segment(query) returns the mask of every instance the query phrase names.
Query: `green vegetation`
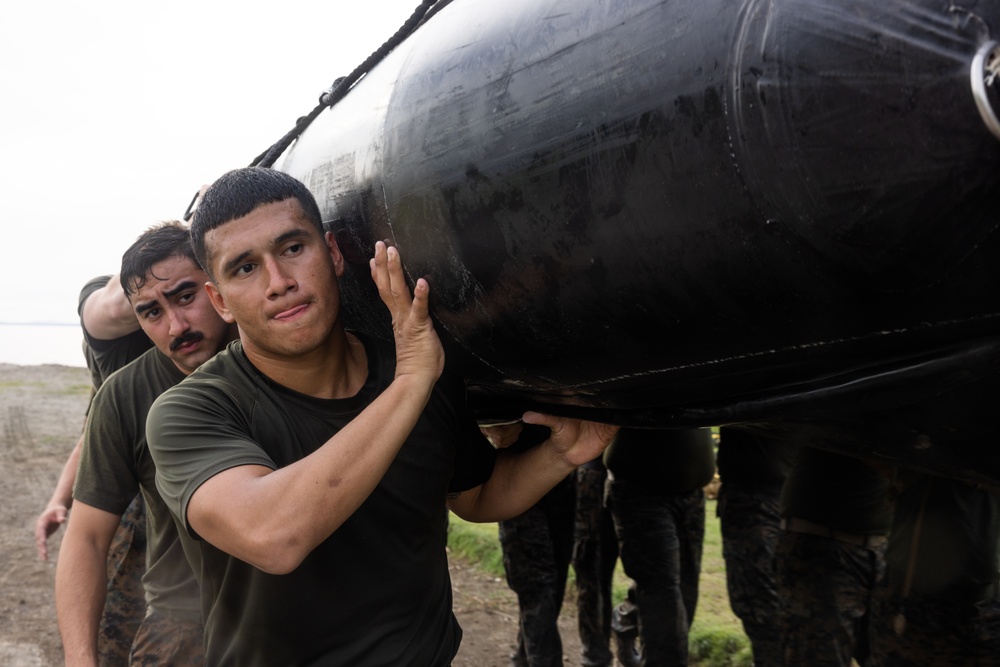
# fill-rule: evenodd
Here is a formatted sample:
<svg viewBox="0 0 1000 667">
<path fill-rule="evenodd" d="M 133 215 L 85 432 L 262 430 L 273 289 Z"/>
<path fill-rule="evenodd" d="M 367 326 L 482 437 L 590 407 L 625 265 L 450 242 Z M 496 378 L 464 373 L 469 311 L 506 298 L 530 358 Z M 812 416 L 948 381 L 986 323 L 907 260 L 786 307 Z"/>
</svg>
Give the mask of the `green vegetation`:
<svg viewBox="0 0 1000 667">
<path fill-rule="evenodd" d="M 40 382 L 7 381 L 0 382 L 0 389 L 13 389 L 25 387 L 41 387 L 45 385 Z"/>
<path fill-rule="evenodd" d="M 0 391 L 12 389 L 40 389 L 50 394 L 73 395 L 87 395 L 91 390 L 91 385 L 88 383 L 78 383 L 62 384 L 62 379 L 58 379 L 52 382 L 30 381 L 23 381 L 17 380 L 0 382 Z"/>
<path fill-rule="evenodd" d="M 748 639 L 741 631 L 737 632 L 722 626 L 714 626 L 696 621 L 689 636 L 689 657 L 692 664 L 707 667 L 752 667 L 753 661 Z"/>
<path fill-rule="evenodd" d="M 706 506 L 706 528 L 697 614 L 690 635 L 690 653 L 692 664 L 701 667 L 751 667 L 752 661 L 749 643 L 738 620 L 729 607 L 719 525 L 715 512 L 716 502 L 710 499 Z M 450 521 L 448 545 L 453 555 L 467 562 L 474 563 L 485 572 L 496 577 L 504 577 L 501 552 L 496 523 L 472 524 L 452 515 Z M 625 598 L 629 581 L 622 571 L 619 561 L 613 584 L 613 596 L 615 604 Z M 575 586 L 572 569 L 569 578 L 569 587 Z M 567 600 L 575 600 L 575 591 L 567 593 Z"/>
<path fill-rule="evenodd" d="M 451 553 L 466 562 L 475 564 L 484 572 L 495 577 L 505 577 L 502 561 L 502 553 L 498 538 L 498 529 L 496 523 L 488 523 L 480 524 L 468 522 L 451 513 L 449 517 L 448 546 Z"/>
</svg>

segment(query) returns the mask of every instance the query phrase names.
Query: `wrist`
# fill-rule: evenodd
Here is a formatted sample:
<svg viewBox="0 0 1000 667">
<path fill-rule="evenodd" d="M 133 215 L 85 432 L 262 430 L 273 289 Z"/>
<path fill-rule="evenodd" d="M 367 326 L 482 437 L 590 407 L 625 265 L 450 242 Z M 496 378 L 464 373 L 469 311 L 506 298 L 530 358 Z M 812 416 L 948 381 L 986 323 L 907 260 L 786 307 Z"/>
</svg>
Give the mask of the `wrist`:
<svg viewBox="0 0 1000 667">
<path fill-rule="evenodd" d="M 61 502 L 50 501 L 45 508 L 45 512 L 51 512 L 55 510 L 64 510 L 68 511 L 68 505 Z"/>
</svg>

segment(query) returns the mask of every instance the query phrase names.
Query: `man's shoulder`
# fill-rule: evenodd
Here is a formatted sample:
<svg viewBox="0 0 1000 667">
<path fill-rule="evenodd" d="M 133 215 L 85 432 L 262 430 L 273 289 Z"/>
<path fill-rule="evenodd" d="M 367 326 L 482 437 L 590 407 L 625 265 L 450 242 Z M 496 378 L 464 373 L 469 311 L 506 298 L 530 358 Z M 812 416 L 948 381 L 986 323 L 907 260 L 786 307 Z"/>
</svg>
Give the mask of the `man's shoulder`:
<svg viewBox="0 0 1000 667">
<path fill-rule="evenodd" d="M 119 370 L 138 358 L 154 346 L 145 333 L 140 329 L 115 339 L 103 340 L 93 338 L 81 323 L 81 327 L 84 338 L 84 351 L 88 367 L 95 376 L 95 385 L 99 385 L 114 372 Z"/>
<path fill-rule="evenodd" d="M 238 356 L 231 345 L 201 366 L 176 385 L 163 392 L 153 403 L 148 412 L 146 426 L 150 449 L 159 469 L 168 456 L 174 464 L 185 465 L 179 458 L 191 456 L 192 444 L 222 433 L 231 434 L 245 430 L 253 422 L 262 407 L 273 403 L 265 395 L 268 390 L 267 381 L 258 374 L 248 362 Z"/>
<path fill-rule="evenodd" d="M 157 397 L 180 380 L 175 376 L 171 376 L 169 370 L 156 355 L 164 356 L 154 348 L 108 377 L 94 397 L 91 409 L 94 419 L 105 423 L 110 419 L 133 423 L 141 423 L 150 407 Z"/>
<path fill-rule="evenodd" d="M 254 393 L 256 384 L 252 367 L 242 360 L 238 342 L 232 343 L 175 385 L 163 392 L 165 399 L 157 402 L 179 401 L 183 403 L 210 400 L 212 396 L 248 397 Z"/>
<path fill-rule="evenodd" d="M 194 386 L 200 384 L 217 384 L 242 385 L 253 381 L 254 370 L 242 350 L 242 343 L 238 340 L 230 343 L 223 349 L 192 372 L 184 381 L 185 386 Z"/>
<path fill-rule="evenodd" d="M 112 373 L 107 377 L 98 392 L 97 396 L 125 396 L 138 393 L 147 394 L 150 389 L 164 390 L 179 381 L 183 376 L 175 366 L 171 372 L 172 363 L 155 347 L 146 351 L 130 362 Z"/>
</svg>

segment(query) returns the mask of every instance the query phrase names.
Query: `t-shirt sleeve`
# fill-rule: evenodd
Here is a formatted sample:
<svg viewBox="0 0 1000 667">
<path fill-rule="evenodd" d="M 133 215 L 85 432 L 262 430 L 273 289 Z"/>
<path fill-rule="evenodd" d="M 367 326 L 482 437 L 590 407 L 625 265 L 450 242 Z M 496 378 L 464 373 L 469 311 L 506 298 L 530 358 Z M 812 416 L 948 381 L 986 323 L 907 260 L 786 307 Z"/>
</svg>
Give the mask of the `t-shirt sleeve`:
<svg viewBox="0 0 1000 667">
<path fill-rule="evenodd" d="M 86 301 L 93 293 L 102 288 L 109 282 L 112 276 L 108 275 L 104 275 L 90 279 L 81 289 L 78 299 L 78 315 L 82 318 L 84 305 Z"/>
<path fill-rule="evenodd" d="M 248 436 L 247 419 L 231 395 L 210 381 L 196 382 L 185 381 L 161 395 L 149 411 L 146 427 L 149 446 L 156 468 L 156 485 L 167 506 L 192 537 L 198 537 L 187 522 L 187 508 L 193 494 L 204 482 L 224 470 L 243 465 L 261 465 L 275 470 L 277 466 L 261 447 Z"/>
<path fill-rule="evenodd" d="M 101 384 L 113 373 L 130 363 L 152 347 L 152 343 L 141 329 L 134 331 L 119 338 L 110 340 L 102 340 L 91 338 L 84 328 L 84 337 L 89 353 L 85 350 L 85 357 L 95 379 L 95 386 L 99 388 Z"/>
<path fill-rule="evenodd" d="M 119 338 L 107 340 L 98 339 L 91 336 L 84 325 L 83 318 L 83 307 L 89 297 L 108 283 L 112 276 L 99 276 L 88 281 L 81 290 L 78 301 L 78 312 L 84 339 L 83 351 L 88 368 L 91 372 L 94 387 L 98 388 L 113 373 L 138 357 L 152 347 L 152 343 L 143 331 L 139 329 Z"/>
<path fill-rule="evenodd" d="M 73 491 L 73 498 L 88 505 L 118 515 L 123 513 L 139 491 L 139 484 L 133 444 L 139 436 L 135 432 L 136 423 L 130 414 L 121 414 L 112 392 L 105 390 L 97 393 L 93 401 L 85 430 L 84 443 Z"/>
</svg>

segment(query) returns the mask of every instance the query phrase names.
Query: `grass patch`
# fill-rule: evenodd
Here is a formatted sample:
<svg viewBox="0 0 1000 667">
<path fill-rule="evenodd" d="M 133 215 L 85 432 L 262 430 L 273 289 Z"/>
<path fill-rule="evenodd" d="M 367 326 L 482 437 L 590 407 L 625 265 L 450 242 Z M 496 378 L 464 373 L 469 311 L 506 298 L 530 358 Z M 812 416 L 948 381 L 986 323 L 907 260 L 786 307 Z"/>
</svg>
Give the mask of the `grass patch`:
<svg viewBox="0 0 1000 667">
<path fill-rule="evenodd" d="M 0 382 L 0 390 L 5 389 L 10 389 L 28 387 L 30 386 L 35 387 L 44 387 L 45 385 L 40 382 L 7 381 Z"/>
<path fill-rule="evenodd" d="M 59 390 L 61 394 L 72 395 L 76 395 L 89 394 L 92 388 L 92 384 L 86 384 L 79 383 L 75 384 L 70 384 Z"/>
<path fill-rule="evenodd" d="M 698 606 L 689 637 L 692 664 L 701 667 L 751 667 L 752 659 L 749 643 L 738 620 L 729 605 L 719 523 L 716 513 L 716 501 L 708 500 L 706 504 L 706 526 Z M 475 565 L 492 576 L 505 577 L 496 523 L 476 524 L 467 522 L 450 514 L 448 545 L 452 555 Z M 613 580 L 613 600 L 616 604 L 625 598 L 630 581 L 623 572 L 619 560 Z M 571 567 L 568 586 L 575 587 L 575 578 Z M 575 589 L 567 593 L 566 600 L 576 600 Z"/>
<path fill-rule="evenodd" d="M 730 627 L 715 626 L 705 623 L 696 623 L 689 635 L 689 658 L 692 664 L 708 667 L 752 667 L 753 661 L 748 638 L 741 632 L 734 632 Z"/>
<path fill-rule="evenodd" d="M 720 526 L 716 511 L 716 500 L 706 500 L 706 519 L 705 534 L 699 586 L 699 597 L 694 626 L 698 626 L 700 621 L 704 621 L 706 626 L 735 631 L 742 634 L 742 626 L 739 620 L 733 613 L 729 604 L 725 567 L 725 563 L 722 554 L 722 542 Z"/>
<path fill-rule="evenodd" d="M 467 562 L 475 564 L 481 570 L 495 577 L 506 577 L 502 561 L 502 551 L 499 543 L 497 523 L 470 523 L 449 512 L 448 546 L 450 553 Z"/>
</svg>

